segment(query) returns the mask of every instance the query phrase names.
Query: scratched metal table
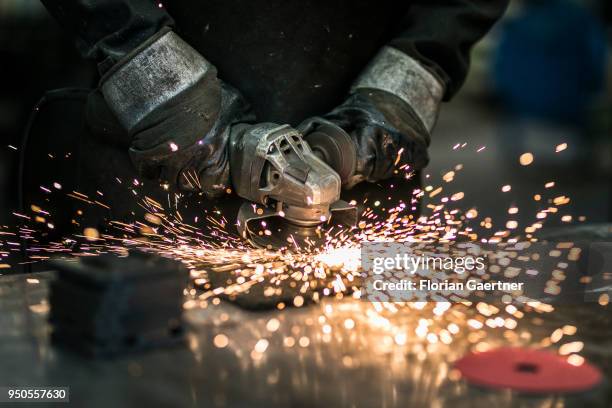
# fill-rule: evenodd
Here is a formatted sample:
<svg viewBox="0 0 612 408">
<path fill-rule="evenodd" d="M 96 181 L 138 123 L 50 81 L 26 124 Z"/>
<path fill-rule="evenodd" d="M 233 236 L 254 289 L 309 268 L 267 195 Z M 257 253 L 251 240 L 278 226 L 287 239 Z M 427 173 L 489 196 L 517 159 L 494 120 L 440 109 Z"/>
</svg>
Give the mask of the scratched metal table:
<svg viewBox="0 0 612 408">
<path fill-rule="evenodd" d="M 512 336 L 505 330 L 461 330 L 449 345 L 441 341 L 424 344 L 414 331 L 431 312 L 417 313 L 412 309 L 400 310 L 386 317 L 374 313 L 370 303 L 348 299 L 328 301 L 306 307 L 263 312 L 249 312 L 223 301 L 215 305 L 192 305 L 184 312 L 189 328 L 185 346 L 150 351 L 110 360 L 93 360 L 50 346 L 47 310 L 48 283 L 54 274 L 44 273 L 0 277 L 0 384 L 14 386 L 69 386 L 71 405 L 98 407 L 157 406 L 188 407 L 304 407 L 319 406 L 342 407 L 477 407 L 481 406 L 512 407 L 610 406 L 611 401 L 608 380 L 589 392 L 567 395 L 527 395 L 504 390 L 493 391 L 469 386 L 452 368 L 452 362 L 486 338 L 487 345 L 532 344 L 547 338 L 554 329 L 566 325 L 575 325 L 579 330 L 572 340 L 582 340 L 586 345 L 581 354 L 601 369 L 609 380 L 611 372 L 612 339 L 609 308 L 586 304 L 576 307 L 558 307 L 553 313 L 527 312 Z M 472 309 L 453 307 L 437 325 L 469 319 Z"/>
</svg>

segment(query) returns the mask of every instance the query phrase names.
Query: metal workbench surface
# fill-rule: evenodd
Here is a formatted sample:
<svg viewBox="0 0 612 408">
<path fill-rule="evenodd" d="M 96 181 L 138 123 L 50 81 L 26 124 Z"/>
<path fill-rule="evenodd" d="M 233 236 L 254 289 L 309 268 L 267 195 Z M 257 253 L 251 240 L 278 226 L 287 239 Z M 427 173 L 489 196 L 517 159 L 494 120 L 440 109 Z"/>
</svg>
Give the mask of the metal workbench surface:
<svg viewBox="0 0 612 408">
<path fill-rule="evenodd" d="M 351 299 L 322 301 L 305 307 L 259 312 L 246 311 L 224 301 L 199 303 L 187 300 L 185 316 L 188 328 L 185 345 L 148 351 L 112 359 L 91 359 L 50 344 L 48 313 L 48 283 L 54 274 L 44 273 L 0 277 L 0 386 L 69 386 L 71 405 L 98 407 L 157 406 L 188 407 L 302 407 L 320 406 L 341 407 L 471 407 L 488 406 L 505 407 L 610 406 L 610 393 L 607 380 L 593 390 L 576 394 L 538 395 L 521 394 L 507 390 L 489 390 L 468 385 L 452 367 L 453 362 L 469 350 L 511 345 L 547 347 L 549 335 L 558 327 L 578 327 L 571 341 L 584 341 L 583 355 L 610 377 L 612 346 L 609 309 L 596 304 L 557 307 L 551 312 L 527 310 L 516 328 L 467 328 L 464 324 L 476 310 L 457 304 L 441 316 L 435 316 L 426 305 L 420 313 L 411 308 L 400 309 L 389 315 L 375 312 L 371 303 Z M 454 321 L 460 328 L 450 342 L 441 337 L 429 338 L 414 334 L 419 325 L 450 326 Z"/>
</svg>

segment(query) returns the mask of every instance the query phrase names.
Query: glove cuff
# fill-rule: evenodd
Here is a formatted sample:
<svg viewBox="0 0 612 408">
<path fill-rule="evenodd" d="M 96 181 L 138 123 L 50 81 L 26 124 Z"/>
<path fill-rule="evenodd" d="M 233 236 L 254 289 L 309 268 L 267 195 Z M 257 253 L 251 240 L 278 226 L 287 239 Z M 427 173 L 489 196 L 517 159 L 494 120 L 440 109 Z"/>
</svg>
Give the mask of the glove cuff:
<svg viewBox="0 0 612 408">
<path fill-rule="evenodd" d="M 105 99 L 118 120 L 126 130 L 130 131 L 150 113 L 167 103 L 199 82 L 207 73 L 215 68 L 194 49 L 173 32 L 166 29 L 161 31 L 146 42 L 116 65 L 102 78 L 100 87 Z"/>
<path fill-rule="evenodd" d="M 436 77 L 416 60 L 402 52 L 386 45 L 376 56 L 365 69 L 351 87 L 351 94 L 359 90 L 378 89 L 394 95 L 411 107 L 414 112 L 424 125 L 428 131 L 432 130 L 437 119 L 440 103 L 444 94 L 444 86 Z"/>
</svg>

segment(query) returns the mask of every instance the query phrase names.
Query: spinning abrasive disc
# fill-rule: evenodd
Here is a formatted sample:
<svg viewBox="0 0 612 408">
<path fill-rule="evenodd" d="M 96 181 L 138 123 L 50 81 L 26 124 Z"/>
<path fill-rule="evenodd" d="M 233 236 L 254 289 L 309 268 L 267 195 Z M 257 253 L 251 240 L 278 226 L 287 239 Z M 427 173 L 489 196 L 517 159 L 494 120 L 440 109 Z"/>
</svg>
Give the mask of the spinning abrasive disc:
<svg viewBox="0 0 612 408">
<path fill-rule="evenodd" d="M 263 220 L 259 220 L 250 223 L 251 233 L 249 237 L 250 241 L 256 246 L 262 248 L 275 249 L 284 248 L 305 250 L 317 247 L 321 245 L 325 242 L 325 225 L 309 226 L 301 226 L 293 224 L 281 217 L 270 217 Z"/>
<path fill-rule="evenodd" d="M 492 388 L 505 388 L 521 392 L 536 393 L 564 393 L 584 391 L 591 389 L 598 385 L 602 379 L 602 374 L 598 369 L 586 362 L 579 365 L 569 364 L 565 358 L 547 351 L 521 348 L 500 348 L 492 351 L 468 354 L 456 362 L 455 366 L 469 383 L 474 385 Z"/>
<path fill-rule="evenodd" d="M 275 249 L 285 249 L 301 251 L 308 251 L 318 248 L 326 242 L 329 233 L 333 230 L 337 233 L 341 230 L 348 230 L 357 224 L 357 208 L 343 201 L 339 200 L 330 206 L 331 219 L 312 226 L 298 225 L 271 209 L 264 207 L 254 207 L 252 203 L 244 203 L 239 210 L 238 219 L 238 231 L 241 236 L 255 246 L 260 248 Z"/>
</svg>

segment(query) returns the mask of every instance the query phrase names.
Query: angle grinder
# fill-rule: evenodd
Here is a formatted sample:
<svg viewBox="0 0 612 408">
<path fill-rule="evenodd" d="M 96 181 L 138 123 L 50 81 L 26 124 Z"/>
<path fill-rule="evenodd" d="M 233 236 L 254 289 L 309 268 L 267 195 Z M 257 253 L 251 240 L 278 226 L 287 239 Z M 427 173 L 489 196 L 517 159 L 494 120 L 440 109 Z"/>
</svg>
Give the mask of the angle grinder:
<svg viewBox="0 0 612 408">
<path fill-rule="evenodd" d="M 339 169 L 344 175 L 352 171 L 350 157 L 356 158 L 351 140 L 339 136 L 324 133 L 338 130 L 332 128 L 320 127 L 308 135 L 312 145 L 295 129 L 287 125 L 263 123 L 254 126 L 246 125 L 233 129 L 230 141 L 230 163 L 232 182 L 238 195 L 247 200 L 239 209 L 237 225 L 240 235 L 256 247 L 302 249 L 316 246 L 325 241 L 325 229 L 337 225 L 349 227 L 357 223 L 357 209 L 340 199 L 342 178 L 335 169 Z"/>
</svg>

